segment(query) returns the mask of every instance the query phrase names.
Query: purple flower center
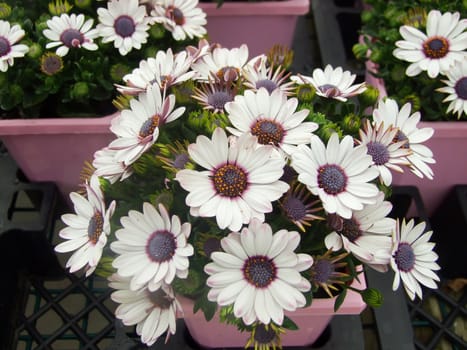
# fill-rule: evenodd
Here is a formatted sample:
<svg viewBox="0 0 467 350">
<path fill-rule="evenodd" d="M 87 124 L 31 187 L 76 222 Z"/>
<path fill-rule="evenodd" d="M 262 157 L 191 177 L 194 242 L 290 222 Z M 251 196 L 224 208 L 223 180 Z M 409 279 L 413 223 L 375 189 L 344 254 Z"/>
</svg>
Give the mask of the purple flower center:
<svg viewBox="0 0 467 350">
<path fill-rule="evenodd" d="M 367 145 L 367 153 L 372 156 L 373 160 L 376 165 L 382 165 L 386 164 L 389 160 L 390 158 L 388 150 L 386 146 L 378 142 L 369 142 Z"/>
<path fill-rule="evenodd" d="M 147 119 L 142 125 L 139 132 L 139 137 L 144 138 L 153 134 L 155 130 L 159 125 L 161 119 L 159 115 L 156 114 L 150 118 Z"/>
<path fill-rule="evenodd" d="M 455 91 L 457 95 L 460 99 L 467 100 L 467 77 L 461 77 L 456 83 L 454 87 Z"/>
<path fill-rule="evenodd" d="M 4 37 L 0 37 L 0 57 L 7 55 L 11 50 L 11 46 L 9 40 Z"/>
<path fill-rule="evenodd" d="M 343 219 L 342 224 L 342 229 L 337 232 L 341 234 L 349 239 L 349 241 L 353 242 L 362 235 L 359 224 L 357 221 L 352 218 L 350 219 Z"/>
<path fill-rule="evenodd" d="M 147 244 L 146 248 L 146 252 L 148 256 L 152 261 L 160 263 L 166 261 L 170 260 L 174 255 L 177 247 L 174 235 L 170 232 L 165 230 L 155 231 L 150 237 Z"/>
<path fill-rule="evenodd" d="M 223 110 L 224 107 L 227 102 L 233 101 L 233 97 L 232 94 L 231 94 L 226 91 L 217 91 L 208 95 L 207 100 L 208 104 L 217 110 Z"/>
<path fill-rule="evenodd" d="M 446 56 L 449 51 L 449 43 L 446 38 L 438 36 L 434 36 L 426 40 L 423 44 L 423 49 L 425 56 L 434 59 L 438 59 Z"/>
<path fill-rule="evenodd" d="M 327 97 L 333 97 L 338 96 L 340 95 L 340 91 L 338 87 L 334 85 L 330 84 L 325 84 L 320 86 L 319 85 L 319 90 Z"/>
<path fill-rule="evenodd" d="M 400 243 L 398 248 L 394 255 L 395 262 L 399 270 L 404 272 L 408 272 L 412 270 L 415 264 L 415 254 L 410 244 L 403 242 L 401 243 Z"/>
<path fill-rule="evenodd" d="M 135 23 L 132 17 L 126 15 L 122 15 L 115 20 L 114 25 L 115 32 L 120 36 L 125 38 L 128 37 L 132 36 L 135 31 L 136 27 Z"/>
<path fill-rule="evenodd" d="M 60 36 L 60 39 L 63 44 L 69 48 L 74 47 L 79 47 L 84 41 L 84 37 L 82 33 L 79 30 L 75 29 L 65 29 Z"/>
<path fill-rule="evenodd" d="M 334 266 L 332 262 L 326 259 L 321 259 L 317 261 L 316 261 L 313 266 L 312 268 L 314 273 L 313 280 L 315 283 L 319 283 L 324 284 L 328 282 L 332 275 L 335 271 Z"/>
<path fill-rule="evenodd" d="M 347 177 L 344 171 L 340 166 L 332 164 L 327 164 L 320 167 L 318 171 L 318 183 L 319 187 L 323 189 L 326 193 L 332 195 L 336 195 L 346 190 Z"/>
<path fill-rule="evenodd" d="M 89 240 L 91 243 L 96 244 L 99 238 L 103 231 L 103 217 L 101 212 L 97 211 L 96 211 L 93 217 L 89 220 L 88 227 L 87 231 Z"/>
<path fill-rule="evenodd" d="M 256 122 L 251 128 L 252 134 L 258 137 L 258 142 L 261 144 L 267 145 L 271 144 L 277 146 L 282 142 L 284 135 L 284 130 L 280 124 L 270 120 L 261 119 Z"/>
<path fill-rule="evenodd" d="M 183 153 L 176 156 L 174 161 L 173 164 L 174 168 L 179 169 L 183 169 L 185 166 L 189 161 L 189 157 L 187 154 Z"/>
<path fill-rule="evenodd" d="M 231 164 L 226 164 L 215 170 L 213 178 L 214 186 L 217 192 L 222 195 L 228 197 L 238 197 L 244 192 L 248 185 L 247 180 L 247 175 L 242 169 L 235 165 Z"/>
<path fill-rule="evenodd" d="M 255 330 L 254 339 L 256 341 L 260 344 L 269 344 L 275 339 L 276 335 L 276 334 L 273 328 L 271 327 L 266 328 L 264 324 L 259 324 L 256 328 Z"/>
<path fill-rule="evenodd" d="M 399 130 L 395 136 L 393 140 L 394 143 L 403 141 L 407 141 L 407 142 L 403 144 L 401 148 L 405 148 L 406 149 L 410 148 L 409 140 L 407 136 L 401 131 Z"/>
<path fill-rule="evenodd" d="M 303 201 L 296 197 L 292 195 L 288 195 L 284 201 L 282 205 L 285 211 L 287 216 L 293 221 L 300 221 L 305 218 L 305 217 L 307 213 L 307 209 Z"/>
<path fill-rule="evenodd" d="M 258 89 L 262 87 L 266 88 L 269 93 L 273 92 L 278 86 L 275 82 L 269 79 L 263 79 L 256 82 L 256 88 Z"/>
<path fill-rule="evenodd" d="M 249 258 L 245 262 L 243 267 L 243 271 L 245 279 L 251 284 L 258 288 L 263 288 L 268 286 L 276 277 L 277 270 L 275 265 L 272 260 L 265 256 L 254 256 Z"/>
<path fill-rule="evenodd" d="M 185 25 L 185 18 L 183 13 L 179 8 L 172 6 L 168 6 L 167 10 L 166 11 L 166 16 L 176 23 L 177 25 L 182 26 L 184 23 Z"/>
</svg>

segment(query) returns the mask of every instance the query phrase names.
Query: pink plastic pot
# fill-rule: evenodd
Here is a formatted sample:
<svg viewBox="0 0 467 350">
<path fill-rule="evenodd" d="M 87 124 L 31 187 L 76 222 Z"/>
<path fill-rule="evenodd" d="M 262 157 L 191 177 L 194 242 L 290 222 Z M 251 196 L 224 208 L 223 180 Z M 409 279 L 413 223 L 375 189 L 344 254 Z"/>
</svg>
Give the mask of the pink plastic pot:
<svg viewBox="0 0 467 350">
<path fill-rule="evenodd" d="M 299 16 L 307 14 L 310 8 L 310 0 L 290 0 L 286 1 L 237 2 L 226 2 L 218 9 L 216 3 L 200 3 L 200 7 L 207 13 L 207 24 L 208 38 L 210 42 L 216 42 L 227 48 L 239 47 L 242 44 L 247 44 L 249 48 L 250 57 L 265 53 L 275 44 L 280 44 L 292 47 L 293 39 L 297 20 Z"/>
<path fill-rule="evenodd" d="M 362 300 L 359 294 L 349 290 L 343 303 L 337 312 L 333 311 L 334 303 L 335 299 L 314 299 L 311 306 L 286 313 L 297 325 L 299 329 L 295 331 L 288 331 L 281 337 L 283 346 L 306 346 L 312 344 L 320 335 L 335 315 L 358 315 L 365 309 L 366 305 Z M 248 333 L 238 331 L 235 326 L 219 322 L 219 315 L 217 312 L 213 319 L 208 322 L 201 311 L 193 314 L 193 301 L 189 299 L 177 297 L 181 303 L 184 312 L 183 319 L 190 334 L 195 341 L 203 347 L 210 348 L 215 348 L 244 347 L 248 339 Z M 356 282 L 352 285 L 358 289 L 366 289 L 365 278 L 362 274 L 360 278 L 362 284 Z"/>
<path fill-rule="evenodd" d="M 0 120 L 0 138 L 19 167 L 30 181 L 54 181 L 62 195 L 67 199 L 69 192 L 77 190 L 80 182 L 80 174 L 85 161 L 92 161 L 94 152 L 107 145 L 115 137 L 109 129 L 111 120 L 116 114 L 112 114 L 101 118 L 68 118 L 34 119 L 10 119 Z"/>
<path fill-rule="evenodd" d="M 458 120 L 450 122 L 419 122 L 419 128 L 430 127 L 434 129 L 434 136 L 424 144 L 433 151 L 436 164 L 430 165 L 434 173 L 434 179 L 431 181 L 425 178 L 421 179 L 416 176 L 411 172 L 407 171 L 402 174 L 394 174 L 393 181 L 393 185 L 413 185 L 418 187 L 427 210 L 427 214 L 430 216 L 434 213 L 444 199 L 449 193 L 453 186 L 459 184 L 467 184 L 467 122 Z M 367 62 L 366 69 L 366 81 L 379 89 L 381 99 L 387 95 L 383 80 L 375 78 L 370 72 L 375 72 L 378 68 L 371 62 Z"/>
</svg>

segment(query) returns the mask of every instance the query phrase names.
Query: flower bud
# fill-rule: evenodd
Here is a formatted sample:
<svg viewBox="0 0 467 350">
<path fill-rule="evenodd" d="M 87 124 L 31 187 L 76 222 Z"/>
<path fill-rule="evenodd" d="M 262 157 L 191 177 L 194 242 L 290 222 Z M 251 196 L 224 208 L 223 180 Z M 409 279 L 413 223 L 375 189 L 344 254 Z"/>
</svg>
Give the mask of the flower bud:
<svg viewBox="0 0 467 350">
<path fill-rule="evenodd" d="M 91 3 L 92 5 L 92 0 L 75 0 L 74 3 L 76 7 L 83 9 L 90 7 Z"/>
<path fill-rule="evenodd" d="M 361 20 L 363 24 L 367 23 L 373 18 L 373 14 L 372 11 L 368 10 L 363 10 L 361 13 Z"/>
<path fill-rule="evenodd" d="M 161 39 L 165 36 L 166 30 L 161 24 L 157 23 L 150 27 L 149 33 L 151 37 L 152 38 L 157 39 Z"/>
<path fill-rule="evenodd" d="M 352 48 L 352 51 L 355 57 L 360 60 L 364 60 L 366 58 L 368 51 L 368 47 L 366 44 L 358 43 L 356 44 L 354 44 Z"/>
<path fill-rule="evenodd" d="M 347 134 L 358 134 L 361 124 L 361 120 L 359 116 L 353 113 L 348 113 L 343 119 L 342 125 L 343 131 Z"/>
<path fill-rule="evenodd" d="M 383 52 L 382 54 L 381 50 L 375 49 L 374 48 L 370 54 L 370 57 L 369 57 L 372 62 L 376 63 L 380 63 L 380 62 L 383 58 Z"/>
<path fill-rule="evenodd" d="M 384 299 L 382 294 L 381 294 L 379 290 L 372 288 L 368 288 L 361 292 L 361 294 L 362 300 L 368 305 L 375 308 L 380 307 L 383 303 Z"/>
<path fill-rule="evenodd" d="M 89 97 L 89 85 L 85 82 L 78 82 L 73 85 L 71 93 L 73 97 L 73 98 L 80 99 L 84 98 Z"/>
<path fill-rule="evenodd" d="M 6 19 L 10 16 L 11 12 L 11 8 L 7 3 L 3 2 L 1 2 L 0 5 L 0 19 Z"/>
<path fill-rule="evenodd" d="M 55 2 L 51 1 L 48 5 L 49 10 L 50 14 L 54 15 L 55 16 L 59 16 L 62 14 L 67 13 L 71 10 L 73 6 L 68 3 L 67 0 L 64 1 L 60 0 L 56 0 Z"/>
<path fill-rule="evenodd" d="M 370 106 L 374 106 L 374 105 L 378 99 L 379 95 L 379 90 L 375 87 L 371 85 L 367 84 L 367 89 L 362 93 L 358 95 L 358 100 L 362 108 L 365 108 Z"/>
<path fill-rule="evenodd" d="M 108 256 L 102 256 L 98 264 L 94 273 L 95 274 L 101 277 L 106 278 L 107 278 L 117 271 L 112 267 L 112 264 L 113 258 L 112 258 Z"/>
<path fill-rule="evenodd" d="M 32 44 L 28 44 L 29 49 L 27 53 L 28 57 L 35 59 L 40 57 L 42 55 L 43 51 L 42 46 L 37 43 L 30 43 Z"/>
</svg>

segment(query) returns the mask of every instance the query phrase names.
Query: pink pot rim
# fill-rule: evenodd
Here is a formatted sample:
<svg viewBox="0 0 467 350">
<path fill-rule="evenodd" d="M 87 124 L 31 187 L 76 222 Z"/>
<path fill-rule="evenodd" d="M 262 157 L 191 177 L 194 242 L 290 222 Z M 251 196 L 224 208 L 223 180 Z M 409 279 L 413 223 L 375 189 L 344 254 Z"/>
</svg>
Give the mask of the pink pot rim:
<svg viewBox="0 0 467 350">
<path fill-rule="evenodd" d="M 309 12 L 309 8 L 310 0 L 290 0 L 286 1 L 272 1 L 244 3 L 245 2 L 226 2 L 218 9 L 216 3 L 199 3 L 199 7 L 209 16 L 257 16 L 282 15 L 286 14 L 291 15 L 303 15 Z"/>
<path fill-rule="evenodd" d="M 109 128 L 112 119 L 120 113 L 115 111 L 115 113 L 101 117 L 79 118 L 49 118 L 27 119 L 0 119 L 0 136 L 26 135 L 49 134 L 60 134 L 64 133 L 68 134 L 93 133 L 101 133 L 110 132 Z"/>
</svg>

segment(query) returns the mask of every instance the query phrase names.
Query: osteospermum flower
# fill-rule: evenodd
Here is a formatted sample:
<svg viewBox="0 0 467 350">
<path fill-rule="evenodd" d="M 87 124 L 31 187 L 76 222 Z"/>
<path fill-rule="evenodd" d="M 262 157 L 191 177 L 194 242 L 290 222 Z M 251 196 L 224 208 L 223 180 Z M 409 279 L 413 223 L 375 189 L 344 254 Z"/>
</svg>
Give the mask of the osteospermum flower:
<svg viewBox="0 0 467 350">
<path fill-rule="evenodd" d="M 395 137 L 394 142 L 403 141 L 407 142 L 402 146 L 409 149 L 411 154 L 406 157 L 410 164 L 410 170 L 416 175 L 421 178 L 426 177 L 433 180 L 433 172 L 429 165 L 435 163 L 432 151 L 426 146 L 422 144 L 432 136 L 434 132 L 433 128 L 425 128 L 419 129 L 417 125 L 421 117 L 420 112 L 411 113 L 411 107 L 410 103 L 404 104 L 400 110 L 395 100 L 388 98 L 379 102 L 377 107 L 373 112 L 373 120 L 376 128 L 383 123 L 387 126 L 391 125 L 398 128 L 399 130 Z"/>
<path fill-rule="evenodd" d="M 108 207 L 106 208 L 98 177 L 95 174 L 85 186 L 86 190 L 87 198 L 75 192 L 70 193 L 70 198 L 73 203 L 76 214 L 66 214 L 62 215 L 61 220 L 68 226 L 59 231 L 59 236 L 68 240 L 59 244 L 55 248 L 56 251 L 61 253 L 75 251 L 65 265 L 73 273 L 86 266 L 86 276 L 89 276 L 95 269 L 102 255 L 102 252 L 107 242 L 107 237 L 110 233 L 110 219 L 114 212 L 115 206 L 115 201 L 112 201 Z"/>
<path fill-rule="evenodd" d="M 449 80 L 442 80 L 446 85 L 436 90 L 440 92 L 450 94 L 442 102 L 449 102 L 449 105 L 447 109 L 448 114 L 450 112 L 456 113 L 459 120 L 463 113 L 467 117 L 467 57 L 463 61 L 459 62 L 453 66 L 445 73 L 448 79 Z"/>
<path fill-rule="evenodd" d="M 186 51 L 183 51 L 174 55 L 170 48 L 166 51 L 158 51 L 155 58 L 150 57 L 146 60 L 141 60 L 138 68 L 134 69 L 131 73 L 124 76 L 123 80 L 128 86 L 117 85 L 117 90 L 124 94 L 129 94 L 133 95 L 144 91 L 151 85 L 156 84 L 162 89 L 167 89 L 174 85 L 179 84 L 192 78 L 195 73 L 189 70 L 192 60 Z"/>
<path fill-rule="evenodd" d="M 11 26 L 9 22 L 0 20 L 0 71 L 5 73 L 8 69 L 8 67 L 13 65 L 15 58 L 23 57 L 29 50 L 27 46 L 22 44 L 15 44 L 19 41 L 24 37 L 25 31 L 17 24 Z"/>
<path fill-rule="evenodd" d="M 275 323 L 266 324 L 266 325 L 260 322 L 255 322 L 252 327 L 253 328 L 250 334 L 250 337 L 245 345 L 245 348 L 254 348 L 255 350 L 259 350 L 282 349 L 281 342 L 281 335 L 286 332 L 285 328 L 274 324 Z"/>
<path fill-rule="evenodd" d="M 50 52 L 47 52 L 41 56 L 40 61 L 40 68 L 43 73 L 49 76 L 52 76 L 62 71 L 63 67 L 64 67 L 63 63 L 63 59 L 58 55 L 54 53 Z"/>
<path fill-rule="evenodd" d="M 92 164 L 95 169 L 95 173 L 96 175 L 106 179 L 112 184 L 118 181 L 118 180 L 122 181 L 132 175 L 133 171 L 131 167 L 125 165 L 123 161 L 118 161 L 116 158 L 116 150 L 106 147 L 102 149 L 95 152 Z"/>
<path fill-rule="evenodd" d="M 349 253 L 345 252 L 337 255 L 333 255 L 333 251 L 329 248 L 323 255 L 315 256 L 313 264 L 310 269 L 310 281 L 315 289 L 322 288 L 331 298 L 334 297 L 331 290 L 337 291 L 338 290 L 337 286 L 341 286 L 347 283 L 350 277 L 348 273 L 343 272 L 348 265 L 347 262 L 342 260 L 347 257 Z"/>
<path fill-rule="evenodd" d="M 292 93 L 294 83 L 287 80 L 291 73 L 287 73 L 280 65 L 274 70 L 274 66 L 268 66 L 266 56 L 260 56 L 255 63 L 246 66 L 243 71 L 244 82 L 243 83 L 246 87 L 255 91 L 262 87 L 268 89 L 266 90 L 270 93 L 276 89 L 280 89 L 284 94 L 289 95 Z"/>
<path fill-rule="evenodd" d="M 98 36 L 98 32 L 96 29 L 92 29 L 93 23 L 93 19 L 89 19 L 85 21 L 85 16 L 82 14 L 69 14 L 63 13 L 60 17 L 56 16 L 47 21 L 48 28 L 43 30 L 44 36 L 52 42 L 46 43 L 46 48 L 58 47 L 55 54 L 62 57 L 68 54 L 69 50 L 72 48 L 83 48 L 92 51 L 98 50 L 98 45 L 93 40 Z"/>
<path fill-rule="evenodd" d="M 147 41 L 149 26 L 145 6 L 139 6 L 139 0 L 110 0 L 107 4 L 107 8 L 102 7 L 97 9 L 100 23 L 96 26 L 104 43 L 110 42 L 114 42 L 114 47 L 118 49 L 120 54 L 124 56 L 130 52 L 134 48 L 139 50 Z"/>
<path fill-rule="evenodd" d="M 131 277 L 130 284 L 130 290 L 137 290 L 147 285 L 149 291 L 154 291 L 160 288 L 163 283 L 170 284 L 176 276 L 180 278 L 187 278 L 189 264 L 188 257 L 193 255 L 193 246 L 187 242 L 191 229 L 191 223 L 181 223 L 179 217 L 174 214 L 171 218 L 163 205 L 159 205 L 159 210 L 146 201 L 143 205 L 143 213 L 133 210 L 129 212 L 127 216 L 121 218 L 122 228 L 116 231 L 115 235 L 117 240 L 111 243 L 111 249 L 118 255 L 113 262 L 113 266 L 117 269 L 119 275 L 126 277 Z"/>
<path fill-rule="evenodd" d="M 245 91 L 243 95 L 237 95 L 234 101 L 226 104 L 225 107 L 233 127 L 226 127 L 233 134 L 239 136 L 244 133 L 249 133 L 257 137 L 260 144 L 268 145 L 269 144 L 281 149 L 289 155 L 295 150 L 295 146 L 301 144 L 308 143 L 310 138 L 310 134 L 318 128 L 317 124 L 313 122 L 303 122 L 310 112 L 306 108 L 297 112 L 298 99 L 294 98 L 289 98 L 278 89 L 274 90 L 270 95 L 265 88 L 261 88 L 256 92 L 249 90 Z"/>
<path fill-rule="evenodd" d="M 336 251 L 343 249 L 348 252 L 350 252 L 356 257 L 363 262 L 379 271 L 386 271 L 389 260 L 389 254 L 391 247 L 391 240 L 390 236 L 394 229 L 396 223 L 394 219 L 387 216 L 392 211 L 392 204 L 388 201 L 384 201 L 384 194 L 380 191 L 376 203 L 367 205 L 363 209 L 353 211 L 351 218 L 342 218 L 336 215 L 328 215 L 328 225 L 333 231 L 326 236 L 324 242 L 327 248 Z"/>
<path fill-rule="evenodd" d="M 432 231 L 425 232 L 426 222 L 420 222 L 416 226 L 413 219 L 406 223 L 404 218 L 400 226 L 398 221 L 393 234 L 393 243 L 392 254 L 390 264 L 395 273 L 392 289 L 396 291 L 402 279 L 403 287 L 412 301 L 417 294 L 422 299 L 422 291 L 420 284 L 433 289 L 437 288 L 435 281 L 439 281 L 439 278 L 434 271 L 440 270 L 440 266 L 436 262 L 438 255 L 433 251 L 434 243 L 428 242 L 432 235 Z"/>
<path fill-rule="evenodd" d="M 400 27 L 399 31 L 404 40 L 396 41 L 397 48 L 393 51 L 393 55 L 397 58 L 411 63 L 406 70 L 406 76 L 415 76 L 419 74 L 423 71 L 426 71 L 429 77 L 434 79 L 440 73 L 448 72 L 450 66 L 456 61 L 463 60 L 467 55 L 465 51 L 467 47 L 467 35 L 464 31 L 467 26 L 467 19 L 460 19 L 459 11 L 453 13 L 447 12 L 442 14 L 437 10 L 431 10 L 428 14 L 425 33 L 413 27 L 405 25 Z"/>
<path fill-rule="evenodd" d="M 191 39 L 203 37 L 207 33 L 205 26 L 207 22 L 206 18 L 206 14 L 198 5 L 198 0 L 162 0 L 154 5 L 151 15 L 153 17 L 153 21 L 164 24 L 162 25 L 171 32 L 174 39 L 178 41 L 187 39 L 187 37 Z"/>
<path fill-rule="evenodd" d="M 216 217 L 217 225 L 222 229 L 228 228 L 235 231 L 239 230 L 243 224 L 248 224 L 254 217 L 264 221 L 264 213 L 271 212 L 273 208 L 271 202 L 280 198 L 289 188 L 288 184 L 279 180 L 283 173 L 285 160 L 279 156 L 273 147 L 258 144 L 255 137 L 245 134 L 229 146 L 229 141 L 223 129 L 217 128 L 213 131 L 212 140 L 202 135 L 197 137 L 196 143 L 190 145 L 188 151 L 191 158 L 205 170 L 201 171 L 183 169 L 177 173 L 176 179 L 185 190 L 189 192 L 185 200 L 190 209 L 190 213 L 195 216 L 208 217 Z"/>
<path fill-rule="evenodd" d="M 167 97 L 161 95 L 160 88 L 156 85 L 148 88 L 147 92 L 139 94 L 138 99 L 132 99 L 130 102 L 130 109 L 123 110 L 118 118 L 112 119 L 111 131 L 119 137 L 110 143 L 109 148 L 117 151 L 115 155 L 117 161 L 122 161 L 126 165 L 130 165 L 152 146 L 159 136 L 160 128 L 165 124 L 173 121 L 180 117 L 185 111 L 185 107 L 180 107 L 174 110 L 175 102 L 175 95 L 170 95 Z"/>
<path fill-rule="evenodd" d="M 119 304 L 115 311 L 115 316 L 122 321 L 124 325 L 129 326 L 136 325 L 136 332 L 140 337 L 143 343 L 150 346 L 156 342 L 159 337 L 167 332 L 166 337 L 166 342 L 170 335 L 176 334 L 176 323 L 177 311 L 181 310 L 181 306 L 175 297 L 171 287 L 165 285 L 156 291 L 151 292 L 146 287 L 135 291 L 130 288 L 129 278 L 125 278 L 116 274 L 109 277 L 109 286 L 117 290 L 111 293 L 111 299 L 115 302 Z"/>
<path fill-rule="evenodd" d="M 391 170 L 399 172 L 404 172 L 400 165 L 409 166 L 411 164 L 405 158 L 411 154 L 410 148 L 404 146 L 407 140 L 394 141 L 400 129 L 391 125 L 387 126 L 383 123 L 380 123 L 377 128 L 373 128 L 371 121 L 367 120 L 364 126 L 364 129 L 359 129 L 360 138 L 357 142 L 367 147 L 367 153 L 371 155 L 374 163 L 374 167 L 378 169 L 381 182 L 388 186 L 390 186 L 392 182 L 392 175 Z"/>
<path fill-rule="evenodd" d="M 248 62 L 249 53 L 247 45 L 240 45 L 242 46 L 230 49 L 219 47 L 214 48 L 212 51 L 205 54 L 195 62 L 193 63 L 192 68 L 197 74 L 196 79 L 208 81 L 210 80 L 213 74 L 218 78 L 225 81 L 237 80 L 241 73 L 243 68 Z"/>
<path fill-rule="evenodd" d="M 233 101 L 237 93 L 238 88 L 235 83 L 230 81 L 226 82 L 220 81 L 218 78 L 213 81 L 207 82 L 199 84 L 194 90 L 194 94 L 192 97 L 197 100 L 204 109 L 212 111 L 214 113 L 225 113 L 225 105 L 229 102 Z"/>
<path fill-rule="evenodd" d="M 359 94 L 366 90 L 366 86 L 365 83 L 353 84 L 357 76 L 349 71 L 343 71 L 342 67 L 338 67 L 334 69 L 331 65 L 327 65 L 324 70 L 318 68 L 313 71 L 312 77 L 301 75 L 295 75 L 289 78 L 297 84 L 311 84 L 316 90 L 316 94 L 323 97 L 336 99 L 345 102 L 348 98 Z"/>
<path fill-rule="evenodd" d="M 353 210 L 361 210 L 367 204 L 372 204 L 376 202 L 376 198 L 379 192 L 377 186 L 370 182 L 379 175 L 378 170 L 372 167 L 372 158 L 367 153 L 367 148 L 361 145 L 354 147 L 354 142 L 352 136 L 345 136 L 340 142 L 337 134 L 333 132 L 326 147 L 318 136 L 312 134 L 310 147 L 300 144 L 292 155 L 292 166 L 298 174 L 298 180 L 307 186 L 311 193 L 320 197 L 324 208 L 328 213 L 339 215 L 350 220 Z"/>
<path fill-rule="evenodd" d="M 300 241 L 300 235 L 294 231 L 280 230 L 273 234 L 270 226 L 257 220 L 252 220 L 248 227 L 243 228 L 241 232 L 233 232 L 221 240 L 221 244 L 224 252 L 214 252 L 210 255 L 213 262 L 206 265 L 204 270 L 210 276 L 206 282 L 211 289 L 208 294 L 208 299 L 222 306 L 233 304 L 233 312 L 237 318 L 242 318 L 245 324 L 250 325 L 257 320 L 268 325 L 272 320 L 275 324 L 282 325 L 284 317 L 284 310 L 293 311 L 305 305 L 306 301 L 302 292 L 307 292 L 311 287 L 310 283 L 299 273 L 311 267 L 313 261 L 312 257 L 306 254 L 299 254 L 293 253 Z"/>
</svg>

